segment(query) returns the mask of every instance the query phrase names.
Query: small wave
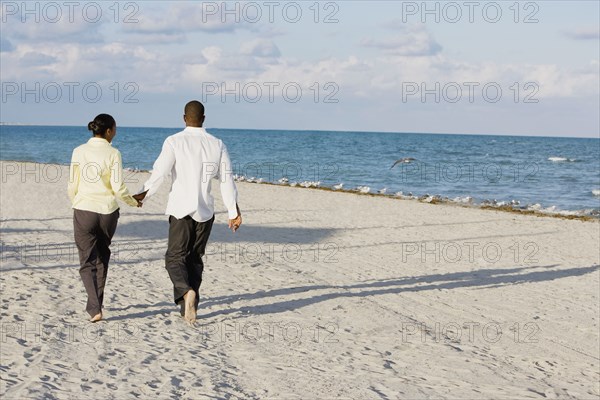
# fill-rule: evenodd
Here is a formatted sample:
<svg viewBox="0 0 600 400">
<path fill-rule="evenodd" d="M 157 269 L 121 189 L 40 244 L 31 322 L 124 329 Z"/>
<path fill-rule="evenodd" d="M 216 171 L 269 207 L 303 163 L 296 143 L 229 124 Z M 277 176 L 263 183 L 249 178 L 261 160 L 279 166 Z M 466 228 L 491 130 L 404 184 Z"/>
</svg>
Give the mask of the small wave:
<svg viewBox="0 0 600 400">
<path fill-rule="evenodd" d="M 471 197 L 469 196 L 465 196 L 467 197 L 455 197 L 452 201 L 457 203 L 468 204 L 473 204 L 474 199 Z"/>
<path fill-rule="evenodd" d="M 560 209 L 556 206 L 542 207 L 539 203 L 537 204 L 529 205 L 524 208 L 530 211 L 535 211 L 544 214 L 556 215 L 565 216 L 575 216 L 579 217 L 583 216 L 594 217 L 598 217 L 600 214 L 600 210 L 594 209 L 567 210 Z"/>
<path fill-rule="evenodd" d="M 548 161 L 555 162 L 575 162 L 578 160 L 576 159 L 571 159 L 564 157 L 550 157 L 549 156 Z"/>
<path fill-rule="evenodd" d="M 153 171 L 151 170 L 143 169 L 136 167 L 126 167 L 122 170 L 129 172 L 133 172 L 137 173 L 140 172 L 145 173 L 149 173 Z"/>
<path fill-rule="evenodd" d="M 298 184 L 301 185 L 299 186 L 306 188 L 316 188 L 320 187 L 321 183 L 320 181 L 304 181 Z"/>
<path fill-rule="evenodd" d="M 598 218 L 600 215 L 600 209 L 594 209 L 565 210 L 555 206 L 544 207 L 540 203 L 521 205 L 521 202 L 514 199 L 510 201 L 484 200 L 478 204 L 482 206 L 494 208 L 510 208 L 516 211 L 520 210 L 531 211 L 542 214 L 570 217 L 591 217 Z"/>
<path fill-rule="evenodd" d="M 597 197 L 600 197 L 600 189 L 594 189 L 596 190 L 592 190 L 592 194 Z"/>
</svg>

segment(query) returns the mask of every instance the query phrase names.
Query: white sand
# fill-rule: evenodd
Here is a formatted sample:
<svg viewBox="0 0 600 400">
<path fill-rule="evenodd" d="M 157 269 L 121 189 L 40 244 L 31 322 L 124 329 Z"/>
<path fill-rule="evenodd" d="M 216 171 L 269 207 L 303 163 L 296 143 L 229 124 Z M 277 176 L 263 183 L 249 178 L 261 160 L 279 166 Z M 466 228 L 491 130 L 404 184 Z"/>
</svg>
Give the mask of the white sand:
<svg viewBox="0 0 600 400">
<path fill-rule="evenodd" d="M 549 218 L 306 189 L 252 184 L 238 184 L 245 225 L 234 235 L 226 229 L 226 217 L 217 189 L 218 210 L 206 260 L 196 329 L 187 325 L 172 302 L 172 288 L 163 262 L 168 224 L 164 214 L 167 186 L 141 210 L 122 206 L 106 288 L 106 320 L 96 324 L 87 323 L 84 289 L 78 274 L 78 260 L 73 241 L 71 212 L 66 195 L 67 168 L 54 166 L 3 162 L 2 166 L 1 215 L 1 399 L 45 398 L 76 399 L 174 398 L 369 399 L 453 398 L 468 399 L 559 398 L 600 398 L 599 309 L 600 223 Z M 130 174 L 128 187 L 136 190 L 149 174 Z"/>
</svg>

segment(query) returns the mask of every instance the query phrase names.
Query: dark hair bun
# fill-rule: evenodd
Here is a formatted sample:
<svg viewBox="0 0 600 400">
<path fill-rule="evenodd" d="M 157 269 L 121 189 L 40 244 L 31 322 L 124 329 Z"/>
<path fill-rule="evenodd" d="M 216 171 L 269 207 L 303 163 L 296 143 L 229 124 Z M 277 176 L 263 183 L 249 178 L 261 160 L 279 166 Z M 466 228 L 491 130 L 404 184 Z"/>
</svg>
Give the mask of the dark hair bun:
<svg viewBox="0 0 600 400">
<path fill-rule="evenodd" d="M 92 122 L 88 123 L 88 130 L 92 131 L 95 136 L 99 136 L 104 137 L 107 130 L 114 128 L 116 124 L 114 118 L 107 114 L 99 114 Z"/>
</svg>

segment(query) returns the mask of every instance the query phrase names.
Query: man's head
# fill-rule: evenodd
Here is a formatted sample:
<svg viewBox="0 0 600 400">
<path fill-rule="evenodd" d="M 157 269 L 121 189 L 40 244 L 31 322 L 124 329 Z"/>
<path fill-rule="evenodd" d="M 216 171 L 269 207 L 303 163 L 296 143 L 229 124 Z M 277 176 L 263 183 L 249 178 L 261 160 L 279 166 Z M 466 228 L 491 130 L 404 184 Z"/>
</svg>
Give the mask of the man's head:
<svg viewBox="0 0 600 400">
<path fill-rule="evenodd" d="M 191 127 L 202 127 L 205 118 L 204 111 L 204 106 L 198 101 L 193 100 L 187 103 L 184 110 L 184 119 L 186 126 Z"/>
</svg>

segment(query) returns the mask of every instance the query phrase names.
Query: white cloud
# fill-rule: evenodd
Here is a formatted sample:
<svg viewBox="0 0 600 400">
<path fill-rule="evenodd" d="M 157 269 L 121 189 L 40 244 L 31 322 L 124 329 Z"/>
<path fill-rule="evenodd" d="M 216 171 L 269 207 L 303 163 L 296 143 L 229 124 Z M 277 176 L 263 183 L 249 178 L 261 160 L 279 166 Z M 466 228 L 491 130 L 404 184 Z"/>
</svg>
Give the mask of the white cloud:
<svg viewBox="0 0 600 400">
<path fill-rule="evenodd" d="M 430 33 L 426 29 L 423 25 L 395 26 L 395 28 L 399 33 L 390 38 L 382 39 L 378 39 L 368 38 L 361 41 L 362 46 L 375 48 L 383 50 L 387 54 L 406 56 L 431 56 L 440 53 L 442 48 L 434 39 Z"/>
<path fill-rule="evenodd" d="M 592 28 L 581 28 L 573 30 L 563 32 L 564 35 L 572 39 L 577 40 L 600 40 L 600 27 L 594 27 Z"/>
<path fill-rule="evenodd" d="M 123 32 L 134 36 L 134 40 L 142 40 L 143 35 L 161 38 L 161 43 L 174 42 L 182 42 L 191 32 L 220 33 L 231 33 L 239 29 L 250 29 L 254 27 L 243 19 L 236 20 L 235 16 L 223 19 L 221 13 L 213 13 L 206 5 L 208 4 L 212 7 L 216 7 L 216 3 L 209 2 L 187 3 L 175 2 L 166 9 L 162 7 L 154 9 L 150 6 L 145 6 L 138 23 L 122 25 Z"/>
<path fill-rule="evenodd" d="M 3 53 L 3 79 L 9 81 L 23 81 L 38 80 L 64 82 L 137 82 L 141 92 L 158 93 L 174 93 L 187 90 L 205 82 L 226 82 L 230 84 L 252 82 L 278 82 L 282 84 L 295 82 L 308 89 L 317 81 L 321 86 L 328 82 L 334 82 L 346 96 L 367 96 L 375 100 L 380 96 L 398 96 L 405 82 L 425 83 L 429 89 L 438 81 L 443 85 L 452 82 L 478 82 L 482 85 L 489 82 L 499 83 L 506 91 L 515 81 L 522 85 L 528 82 L 536 82 L 540 88 L 537 98 L 564 98 L 578 96 L 598 95 L 599 79 L 598 60 L 593 60 L 586 67 L 577 69 L 562 67 L 555 64 L 471 63 L 454 60 L 440 54 L 428 57 L 411 57 L 387 54 L 367 59 L 353 55 L 344 58 L 332 57 L 313 62 L 278 56 L 275 43 L 252 41 L 240 45 L 241 51 L 232 51 L 220 46 L 205 46 L 192 54 L 184 52 L 179 55 L 167 57 L 158 49 L 114 43 L 91 46 L 70 43 L 58 44 L 50 48 L 44 45 L 22 44 L 9 53 Z"/>
<path fill-rule="evenodd" d="M 21 66 L 47 66 L 53 64 L 57 62 L 57 58 L 51 55 L 34 52 L 27 52 L 21 57 L 19 61 Z"/>
<path fill-rule="evenodd" d="M 104 41 L 101 29 L 104 23 L 100 22 L 95 23 L 87 22 L 81 18 L 74 18 L 71 22 L 67 16 L 62 17 L 55 22 L 50 22 L 42 18 L 37 23 L 31 15 L 23 22 L 18 15 L 12 15 L 7 18 L 6 22 L 2 22 L 2 35 L 9 37 L 12 42 L 17 45 L 23 43 L 98 43 Z"/>
<path fill-rule="evenodd" d="M 186 34 L 181 32 L 161 33 L 149 33 L 131 32 L 125 37 L 121 36 L 118 40 L 123 43 L 138 45 L 157 45 L 179 43 L 187 43 L 187 38 Z"/>
<path fill-rule="evenodd" d="M 524 75 L 524 80 L 534 80 L 540 83 L 540 97 L 557 98 L 576 97 L 581 96 L 598 95 L 599 77 L 600 66 L 598 60 L 593 60 L 585 68 L 569 69 L 562 69 L 555 65 L 550 64 L 534 65 L 529 65 L 529 72 Z"/>
<path fill-rule="evenodd" d="M 279 49 L 273 41 L 264 39 L 256 39 L 249 42 L 245 43 L 241 46 L 241 54 L 246 55 L 257 57 L 266 58 L 278 58 L 281 54 Z"/>
</svg>

